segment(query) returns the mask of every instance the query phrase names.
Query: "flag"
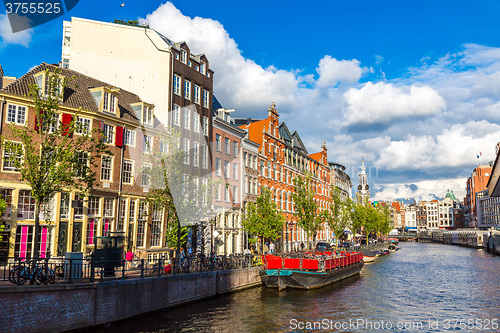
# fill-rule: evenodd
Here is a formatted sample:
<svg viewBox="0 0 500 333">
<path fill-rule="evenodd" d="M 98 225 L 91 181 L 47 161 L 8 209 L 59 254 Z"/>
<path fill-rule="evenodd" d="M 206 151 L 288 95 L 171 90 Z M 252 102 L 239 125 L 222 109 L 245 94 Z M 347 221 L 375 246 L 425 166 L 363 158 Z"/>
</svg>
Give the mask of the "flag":
<svg viewBox="0 0 500 333">
<path fill-rule="evenodd" d="M 477 159 L 479 159 L 479 158 L 482 154 L 482 152 L 480 152 L 478 156 L 477 154 Z"/>
</svg>

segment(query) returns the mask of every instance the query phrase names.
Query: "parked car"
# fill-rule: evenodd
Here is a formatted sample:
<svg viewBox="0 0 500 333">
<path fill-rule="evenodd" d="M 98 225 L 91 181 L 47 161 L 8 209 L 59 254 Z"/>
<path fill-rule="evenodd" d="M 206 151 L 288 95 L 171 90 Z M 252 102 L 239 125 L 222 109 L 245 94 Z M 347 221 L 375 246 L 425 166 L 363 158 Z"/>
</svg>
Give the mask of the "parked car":
<svg viewBox="0 0 500 333">
<path fill-rule="evenodd" d="M 323 242 L 318 242 L 316 245 L 316 251 L 332 251 L 332 248 L 330 244 Z"/>
</svg>

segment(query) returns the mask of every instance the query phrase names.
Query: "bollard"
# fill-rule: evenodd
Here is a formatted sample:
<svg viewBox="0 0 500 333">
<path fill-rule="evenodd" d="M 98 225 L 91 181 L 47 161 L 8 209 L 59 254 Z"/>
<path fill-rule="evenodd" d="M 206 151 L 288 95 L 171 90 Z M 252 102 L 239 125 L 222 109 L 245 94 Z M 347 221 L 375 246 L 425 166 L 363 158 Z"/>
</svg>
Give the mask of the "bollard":
<svg viewBox="0 0 500 333">
<path fill-rule="evenodd" d="M 103 280 L 104 269 L 103 260 L 105 258 L 101 257 L 100 264 L 101 262 L 100 267 L 101 267 L 100 274 L 100 282 L 104 281 Z"/>
<path fill-rule="evenodd" d="M 158 272 L 158 276 L 160 276 L 161 275 L 162 267 L 163 269 L 162 264 L 161 256 L 158 260 L 158 268 L 157 266 Z"/>
<path fill-rule="evenodd" d="M 122 279 L 125 279 L 125 266 L 126 262 L 124 259 L 122 262 Z"/>
<path fill-rule="evenodd" d="M 144 259 L 141 259 L 141 273 L 140 278 L 144 278 Z"/>
<path fill-rule="evenodd" d="M 72 277 L 72 263 L 73 259 L 70 259 L 69 262 L 69 283 L 71 283 Z"/>
<path fill-rule="evenodd" d="M 95 280 L 95 262 L 93 257 L 91 257 L 90 266 L 90 277 L 89 281 L 92 282 L 96 281 Z"/>
</svg>

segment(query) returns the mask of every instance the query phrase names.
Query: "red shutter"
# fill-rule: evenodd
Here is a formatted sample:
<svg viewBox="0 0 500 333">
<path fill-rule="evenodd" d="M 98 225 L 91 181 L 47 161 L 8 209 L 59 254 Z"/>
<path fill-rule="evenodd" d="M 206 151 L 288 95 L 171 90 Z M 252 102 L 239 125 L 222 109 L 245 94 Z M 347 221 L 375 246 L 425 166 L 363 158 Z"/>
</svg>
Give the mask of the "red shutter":
<svg viewBox="0 0 500 333">
<path fill-rule="evenodd" d="M 103 133 L 102 133 L 104 129 L 104 123 L 103 121 L 99 121 L 99 128 L 101 132 L 98 135 L 98 140 L 104 140 Z"/>
<path fill-rule="evenodd" d="M 140 147 L 141 152 L 144 152 L 144 142 L 143 133 L 139 133 Z"/>
<path fill-rule="evenodd" d="M 159 152 L 160 144 L 160 138 L 158 137 L 154 137 L 154 145 L 153 149 L 155 149 L 152 151 Z"/>
<path fill-rule="evenodd" d="M 122 147 L 123 143 L 123 127 L 117 126 L 116 127 L 116 132 L 115 141 L 115 145 L 119 147 Z"/>
<path fill-rule="evenodd" d="M 62 126 L 63 130 L 62 131 L 62 135 L 66 136 L 68 133 L 72 119 L 72 116 L 73 115 L 64 113 L 62 116 Z M 69 134 L 71 134 L 70 132 Z"/>
<path fill-rule="evenodd" d="M 35 119 L 34 130 L 37 132 L 39 132 L 40 129 L 38 125 L 38 117 L 35 112 Z M 43 110 L 41 110 L 39 114 L 40 115 L 42 119 L 42 124 L 43 122 Z"/>
</svg>

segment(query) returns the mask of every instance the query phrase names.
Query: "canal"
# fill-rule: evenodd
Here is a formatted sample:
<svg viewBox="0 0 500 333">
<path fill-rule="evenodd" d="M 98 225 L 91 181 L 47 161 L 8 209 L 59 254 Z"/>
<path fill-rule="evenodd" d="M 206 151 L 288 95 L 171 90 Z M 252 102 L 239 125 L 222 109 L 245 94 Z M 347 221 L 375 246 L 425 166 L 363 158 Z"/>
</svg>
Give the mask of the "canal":
<svg viewBox="0 0 500 333">
<path fill-rule="evenodd" d="M 288 290 L 280 292 L 260 287 L 112 324 L 107 329 L 99 328 L 97 332 L 262 332 L 338 331 L 347 332 L 439 332 L 455 330 L 463 332 L 481 331 L 485 332 L 500 331 L 500 257 L 492 256 L 484 251 L 449 245 L 426 243 L 400 243 L 400 250 L 364 266 L 360 275 L 317 290 Z"/>
</svg>

